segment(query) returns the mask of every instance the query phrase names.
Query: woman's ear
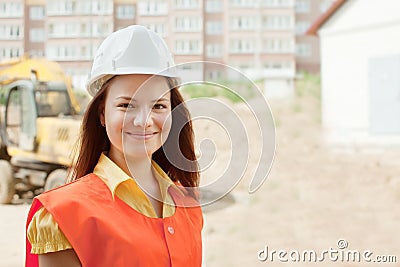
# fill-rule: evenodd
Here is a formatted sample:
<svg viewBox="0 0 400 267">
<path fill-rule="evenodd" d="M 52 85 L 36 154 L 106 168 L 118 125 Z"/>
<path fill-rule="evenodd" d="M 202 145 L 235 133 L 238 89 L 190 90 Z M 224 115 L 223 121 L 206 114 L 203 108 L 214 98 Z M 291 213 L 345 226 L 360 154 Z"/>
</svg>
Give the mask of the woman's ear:
<svg viewBox="0 0 400 267">
<path fill-rule="evenodd" d="M 104 103 L 102 100 L 102 102 L 99 106 L 99 111 L 98 109 L 100 122 L 103 127 L 105 127 L 105 117 L 104 112 L 105 106 L 104 108 Z"/>
<path fill-rule="evenodd" d="M 104 112 L 101 112 L 100 115 L 100 121 L 102 126 L 105 127 L 105 123 Z"/>
</svg>

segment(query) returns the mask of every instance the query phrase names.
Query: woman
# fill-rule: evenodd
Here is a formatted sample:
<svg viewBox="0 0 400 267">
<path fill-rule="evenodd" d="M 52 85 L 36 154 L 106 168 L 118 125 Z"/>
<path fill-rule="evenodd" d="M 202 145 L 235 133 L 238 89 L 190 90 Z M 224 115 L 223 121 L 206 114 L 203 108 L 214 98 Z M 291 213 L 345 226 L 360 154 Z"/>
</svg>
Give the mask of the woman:
<svg viewBox="0 0 400 267">
<path fill-rule="evenodd" d="M 27 251 L 26 266 L 201 266 L 201 231 L 203 222 L 201 209 L 198 204 L 196 191 L 190 189 L 199 186 L 198 166 L 194 151 L 192 127 L 189 114 L 177 87 L 177 80 L 172 58 L 162 39 L 154 33 L 141 26 L 134 25 L 113 33 L 105 39 L 96 54 L 87 88 L 93 98 L 87 109 L 83 118 L 79 151 L 71 173 L 71 183 L 44 193 L 34 199 L 27 221 Z"/>
</svg>

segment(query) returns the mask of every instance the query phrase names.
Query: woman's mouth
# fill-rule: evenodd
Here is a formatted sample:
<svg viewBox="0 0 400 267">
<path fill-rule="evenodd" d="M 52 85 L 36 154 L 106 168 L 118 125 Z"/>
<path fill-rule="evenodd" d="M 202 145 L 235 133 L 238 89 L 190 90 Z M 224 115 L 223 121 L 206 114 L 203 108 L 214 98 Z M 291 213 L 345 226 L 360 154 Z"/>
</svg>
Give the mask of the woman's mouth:
<svg viewBox="0 0 400 267">
<path fill-rule="evenodd" d="M 138 133 L 134 132 L 126 132 L 126 136 L 127 135 L 137 140 L 141 140 L 141 141 L 150 139 L 156 135 L 158 133 L 156 132 L 145 132 L 147 133 L 141 132 Z"/>
</svg>

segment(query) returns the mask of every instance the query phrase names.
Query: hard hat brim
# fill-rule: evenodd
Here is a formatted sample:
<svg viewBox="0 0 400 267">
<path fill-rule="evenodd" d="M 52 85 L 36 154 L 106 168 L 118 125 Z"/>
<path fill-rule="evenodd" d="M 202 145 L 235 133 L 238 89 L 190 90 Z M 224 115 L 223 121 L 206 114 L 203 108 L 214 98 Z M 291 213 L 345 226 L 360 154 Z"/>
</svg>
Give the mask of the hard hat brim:
<svg viewBox="0 0 400 267">
<path fill-rule="evenodd" d="M 178 85 L 180 83 L 181 79 L 177 76 L 175 72 L 163 71 L 165 72 L 158 73 L 154 73 L 154 71 L 143 71 L 143 69 L 140 70 L 142 71 L 134 71 L 132 69 L 128 70 L 119 70 L 111 72 L 107 73 L 109 74 L 104 74 L 98 77 L 93 77 L 88 83 L 86 87 L 87 90 L 90 95 L 94 97 L 100 90 L 107 81 L 108 81 L 115 76 L 121 75 L 140 74 L 155 75 L 173 79 L 175 82 L 174 84 Z"/>
</svg>

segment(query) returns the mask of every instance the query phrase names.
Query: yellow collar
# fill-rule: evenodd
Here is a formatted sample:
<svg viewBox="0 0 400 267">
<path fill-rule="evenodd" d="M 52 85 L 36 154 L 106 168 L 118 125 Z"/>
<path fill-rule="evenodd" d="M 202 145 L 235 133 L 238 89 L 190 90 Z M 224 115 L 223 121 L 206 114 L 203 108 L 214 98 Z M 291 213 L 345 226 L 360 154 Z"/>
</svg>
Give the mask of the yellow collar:
<svg viewBox="0 0 400 267">
<path fill-rule="evenodd" d="M 133 182 L 135 191 L 139 195 L 143 195 L 143 191 L 141 190 L 139 186 L 134 179 L 127 174 L 117 165 L 109 158 L 103 152 L 100 157 L 97 164 L 94 169 L 93 173 L 100 177 L 105 183 L 108 187 L 111 193 L 113 198 L 117 189 L 119 185 L 127 181 Z M 183 193 L 174 183 L 155 161 L 152 161 L 152 167 L 156 178 L 159 184 L 163 200 L 166 200 L 167 191 L 170 186 L 177 188 L 179 192 Z"/>
</svg>

